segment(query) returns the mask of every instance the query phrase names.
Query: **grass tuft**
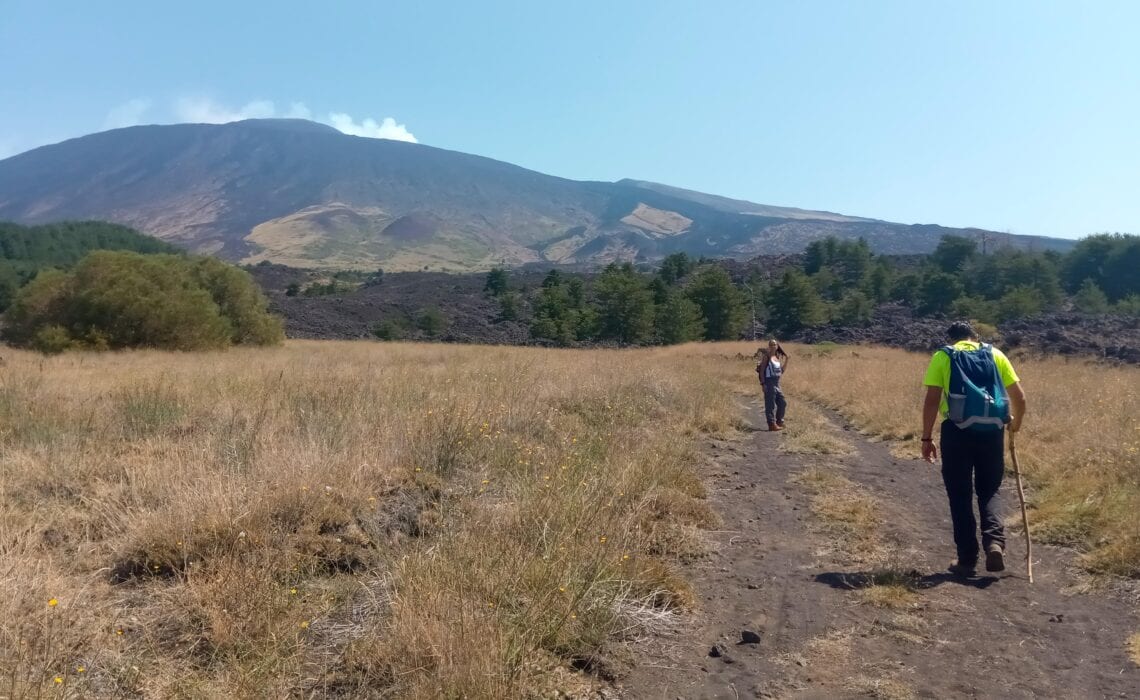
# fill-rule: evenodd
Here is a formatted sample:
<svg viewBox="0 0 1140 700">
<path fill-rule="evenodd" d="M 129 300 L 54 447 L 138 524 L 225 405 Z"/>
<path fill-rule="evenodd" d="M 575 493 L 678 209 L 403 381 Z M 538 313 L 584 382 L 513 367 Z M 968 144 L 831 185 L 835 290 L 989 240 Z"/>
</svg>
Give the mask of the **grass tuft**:
<svg viewBox="0 0 1140 700">
<path fill-rule="evenodd" d="M 843 551 L 847 559 L 853 562 L 865 562 L 882 559 L 884 546 L 882 539 L 882 519 L 880 506 L 866 489 L 843 476 L 833 468 L 814 466 L 794 476 L 794 480 L 804 486 L 811 494 L 811 510 L 818 520 L 819 526 L 829 537 L 833 546 Z"/>
</svg>

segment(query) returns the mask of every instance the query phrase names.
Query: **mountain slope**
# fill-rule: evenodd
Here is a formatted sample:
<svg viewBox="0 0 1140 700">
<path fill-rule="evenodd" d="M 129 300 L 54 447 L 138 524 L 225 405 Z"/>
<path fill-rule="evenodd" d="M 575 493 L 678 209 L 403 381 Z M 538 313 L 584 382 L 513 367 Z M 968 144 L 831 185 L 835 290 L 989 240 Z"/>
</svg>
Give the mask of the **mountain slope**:
<svg viewBox="0 0 1140 700">
<path fill-rule="evenodd" d="M 298 120 L 251 120 L 222 125 L 192 124 L 132 127 L 95 134 L 43 147 L 0 161 L 0 218 L 31 224 L 66 219 L 102 219 L 125 224 L 183 247 L 248 262 L 265 260 L 309 267 L 411 269 L 484 269 L 498 263 L 602 263 L 617 259 L 654 260 L 677 250 L 700 255 L 748 257 L 757 253 L 795 252 L 822 235 L 863 236 L 880 252 L 911 253 L 930 251 L 943 233 L 971 234 L 975 231 L 928 226 L 912 227 L 837 214 L 761 205 L 641 181 L 581 182 L 546 175 L 492 159 L 408 143 L 348 136 L 326 126 Z M 1038 245 L 1066 247 L 1070 242 L 1040 238 Z"/>
</svg>

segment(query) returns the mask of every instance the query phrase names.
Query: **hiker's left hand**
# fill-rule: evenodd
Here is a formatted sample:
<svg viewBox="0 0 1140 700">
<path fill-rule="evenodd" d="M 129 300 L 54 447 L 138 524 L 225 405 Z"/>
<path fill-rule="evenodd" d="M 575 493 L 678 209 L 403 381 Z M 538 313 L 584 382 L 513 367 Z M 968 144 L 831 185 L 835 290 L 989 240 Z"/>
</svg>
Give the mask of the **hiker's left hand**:
<svg viewBox="0 0 1140 700">
<path fill-rule="evenodd" d="M 929 463 L 933 464 L 937 458 L 937 446 L 931 441 L 924 441 L 922 444 L 922 459 Z"/>
</svg>

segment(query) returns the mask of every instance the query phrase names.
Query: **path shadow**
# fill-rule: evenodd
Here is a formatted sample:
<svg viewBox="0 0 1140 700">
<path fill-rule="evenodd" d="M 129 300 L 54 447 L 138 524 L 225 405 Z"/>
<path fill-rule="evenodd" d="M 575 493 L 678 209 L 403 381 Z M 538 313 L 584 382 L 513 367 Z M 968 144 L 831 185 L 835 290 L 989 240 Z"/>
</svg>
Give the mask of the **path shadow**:
<svg viewBox="0 0 1140 700">
<path fill-rule="evenodd" d="M 914 590 L 928 590 L 947 583 L 960 585 L 980 589 L 985 589 L 997 582 L 999 578 L 992 576 L 961 577 L 947 572 L 923 574 L 915 570 L 904 572 L 888 570 L 866 572 L 828 572 L 815 575 L 814 580 L 838 590 L 858 590 L 883 585 L 901 585 Z"/>
</svg>

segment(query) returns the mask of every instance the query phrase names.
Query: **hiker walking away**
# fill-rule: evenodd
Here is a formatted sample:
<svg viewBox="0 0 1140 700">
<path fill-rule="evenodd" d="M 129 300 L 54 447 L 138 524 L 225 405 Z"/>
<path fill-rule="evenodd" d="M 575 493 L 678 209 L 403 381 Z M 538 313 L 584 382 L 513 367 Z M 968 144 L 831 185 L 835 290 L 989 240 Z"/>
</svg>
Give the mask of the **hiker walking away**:
<svg viewBox="0 0 1140 700">
<path fill-rule="evenodd" d="M 932 438 L 936 418 L 941 413 L 940 443 L 942 458 L 942 476 L 949 501 L 957 559 L 948 569 L 956 575 L 973 576 L 980 556 L 972 498 L 976 490 L 986 571 L 1004 571 L 1005 534 L 1002 522 L 999 493 L 1004 473 L 1004 434 L 1007 429 L 1012 433 L 1019 431 L 1026 408 L 1025 396 L 1013 366 L 1003 353 L 990 345 L 981 343 L 969 322 L 960 321 L 952 324 L 947 331 L 949 343 L 934 353 L 923 380 L 926 390 L 923 412 L 922 458 L 932 464 L 939 455 Z"/>
<path fill-rule="evenodd" d="M 768 343 L 767 350 L 761 350 L 761 359 L 756 368 L 764 393 L 765 414 L 769 431 L 778 431 L 784 429 L 784 419 L 787 405 L 786 400 L 780 386 L 780 380 L 782 375 L 787 369 L 789 357 L 776 340 L 772 339 Z"/>
</svg>

